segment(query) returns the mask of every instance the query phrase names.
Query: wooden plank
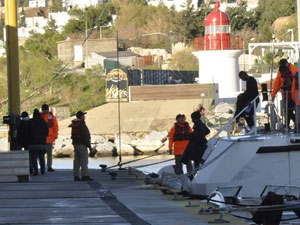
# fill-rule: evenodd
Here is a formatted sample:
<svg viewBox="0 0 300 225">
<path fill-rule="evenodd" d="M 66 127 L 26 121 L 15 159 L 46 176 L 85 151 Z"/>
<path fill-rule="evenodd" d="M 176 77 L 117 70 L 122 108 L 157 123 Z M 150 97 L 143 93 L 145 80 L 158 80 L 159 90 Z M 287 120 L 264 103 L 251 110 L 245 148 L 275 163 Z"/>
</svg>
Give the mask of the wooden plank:
<svg viewBox="0 0 300 225">
<path fill-rule="evenodd" d="M 0 176 L 7 176 L 22 175 L 29 175 L 29 165 L 26 169 L 26 167 L 22 168 L 1 168 L 0 172 Z"/>
<path fill-rule="evenodd" d="M 15 159 L 13 160 L 9 159 L 11 160 L 0 160 L 0 169 L 3 168 L 20 168 L 25 167 L 29 165 L 29 161 L 28 159 L 26 160 L 22 159 L 22 160 Z"/>
<path fill-rule="evenodd" d="M 180 99 L 200 99 L 202 94 L 209 95 L 206 93 L 210 92 L 210 96 L 213 92 L 212 88 L 212 84 L 181 84 L 179 85 L 159 85 L 137 86 L 130 86 L 130 94 L 131 98 L 130 101 L 136 101 L 159 100 L 164 100 L 173 99 L 171 100 Z M 208 95 L 204 97 L 209 97 Z"/>
<path fill-rule="evenodd" d="M 10 151 L 8 152 L 0 152 L 0 160 L 12 160 L 16 159 L 23 160 L 29 159 L 29 152 L 27 151 Z"/>
</svg>

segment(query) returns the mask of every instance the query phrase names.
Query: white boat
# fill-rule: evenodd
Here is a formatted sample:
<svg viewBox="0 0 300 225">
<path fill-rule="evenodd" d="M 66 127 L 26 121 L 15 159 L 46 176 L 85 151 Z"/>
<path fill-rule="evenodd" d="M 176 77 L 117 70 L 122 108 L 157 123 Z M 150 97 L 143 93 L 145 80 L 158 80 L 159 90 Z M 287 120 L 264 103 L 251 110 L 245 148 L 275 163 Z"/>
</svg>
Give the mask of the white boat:
<svg viewBox="0 0 300 225">
<path fill-rule="evenodd" d="M 258 133 L 256 126 L 253 134 L 238 136 L 231 136 L 230 130 L 231 124 L 236 119 L 233 118 L 210 139 L 208 143 L 208 148 L 204 154 L 205 163 L 201 167 L 199 171 L 195 174 L 194 179 L 190 182 L 186 179 L 180 179 L 183 181 L 182 186 L 184 190 L 188 191 L 191 195 L 203 197 L 207 197 L 217 188 L 238 187 L 242 187 L 239 195 L 243 197 L 260 197 L 261 192 L 267 185 L 284 186 L 300 186 L 300 135 L 293 132 L 288 132 L 283 129 Z M 169 173 L 163 173 L 163 171 L 170 171 L 170 166 L 161 170 L 162 179 L 165 180 Z M 227 137 L 217 137 L 225 130 L 229 131 Z M 255 98 L 252 102 L 253 104 L 256 100 Z"/>
</svg>

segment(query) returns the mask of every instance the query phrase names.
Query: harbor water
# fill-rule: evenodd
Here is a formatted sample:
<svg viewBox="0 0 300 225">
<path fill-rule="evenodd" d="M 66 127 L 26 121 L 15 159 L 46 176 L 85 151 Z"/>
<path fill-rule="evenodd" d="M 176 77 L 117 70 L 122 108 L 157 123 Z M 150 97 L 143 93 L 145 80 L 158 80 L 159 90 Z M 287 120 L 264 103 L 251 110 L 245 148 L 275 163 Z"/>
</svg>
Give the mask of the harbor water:
<svg viewBox="0 0 300 225">
<path fill-rule="evenodd" d="M 151 172 L 157 173 L 160 169 L 161 168 L 167 165 L 172 165 L 175 163 L 174 160 L 164 162 L 162 162 L 171 159 L 175 159 L 173 155 L 159 155 L 155 156 L 146 158 L 148 156 L 122 156 L 121 159 L 122 159 L 121 163 L 124 163 L 135 160 L 140 160 L 138 161 L 126 164 L 123 165 L 122 168 L 133 167 L 137 166 L 148 165 L 147 166 L 137 168 L 141 171 L 145 173 L 153 173 Z M 96 158 L 89 158 L 89 162 L 88 167 L 92 169 L 102 169 L 98 166 L 101 164 L 105 164 L 109 167 L 112 166 L 117 165 L 119 161 L 119 157 L 100 157 Z M 58 169 L 72 169 L 73 167 L 73 158 L 55 158 L 53 161 L 53 168 Z M 117 166 L 112 169 L 118 169 L 118 166 Z M 159 163 L 157 162 L 161 162 L 163 163 L 156 164 L 154 163 Z M 149 165 L 150 164 L 154 164 L 155 165 Z"/>
</svg>

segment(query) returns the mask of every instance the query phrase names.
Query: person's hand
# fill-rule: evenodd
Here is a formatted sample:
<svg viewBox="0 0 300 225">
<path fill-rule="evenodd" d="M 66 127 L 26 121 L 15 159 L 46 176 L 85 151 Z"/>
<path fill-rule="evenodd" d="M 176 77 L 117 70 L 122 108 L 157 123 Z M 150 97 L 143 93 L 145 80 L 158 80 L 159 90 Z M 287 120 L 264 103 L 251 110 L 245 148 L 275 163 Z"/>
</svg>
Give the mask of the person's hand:
<svg viewBox="0 0 300 225">
<path fill-rule="evenodd" d="M 272 102 L 274 102 L 275 98 L 273 96 L 272 98 Z"/>
<path fill-rule="evenodd" d="M 94 157 L 96 154 L 97 153 L 97 149 L 95 148 L 93 148 L 89 147 L 90 151 L 89 153 L 89 157 Z"/>
<path fill-rule="evenodd" d="M 170 155 L 174 152 L 172 151 L 174 150 L 170 149 L 168 151 Z"/>
</svg>

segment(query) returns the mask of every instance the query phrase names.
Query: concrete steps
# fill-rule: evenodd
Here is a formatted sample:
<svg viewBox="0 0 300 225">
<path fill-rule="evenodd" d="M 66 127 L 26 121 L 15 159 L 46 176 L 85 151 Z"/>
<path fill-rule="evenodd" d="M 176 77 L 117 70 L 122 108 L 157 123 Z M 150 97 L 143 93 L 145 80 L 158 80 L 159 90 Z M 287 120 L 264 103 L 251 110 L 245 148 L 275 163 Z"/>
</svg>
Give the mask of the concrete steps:
<svg viewBox="0 0 300 225">
<path fill-rule="evenodd" d="M 11 151 L 7 152 L 0 152 L 0 183 L 3 182 L 25 182 L 29 181 L 29 152 L 27 151 Z"/>
</svg>

